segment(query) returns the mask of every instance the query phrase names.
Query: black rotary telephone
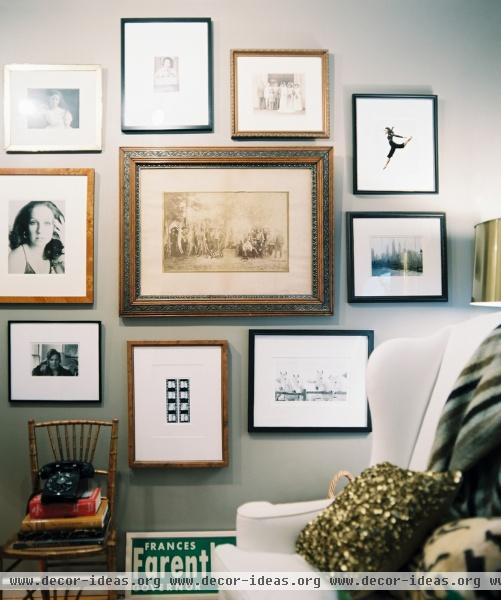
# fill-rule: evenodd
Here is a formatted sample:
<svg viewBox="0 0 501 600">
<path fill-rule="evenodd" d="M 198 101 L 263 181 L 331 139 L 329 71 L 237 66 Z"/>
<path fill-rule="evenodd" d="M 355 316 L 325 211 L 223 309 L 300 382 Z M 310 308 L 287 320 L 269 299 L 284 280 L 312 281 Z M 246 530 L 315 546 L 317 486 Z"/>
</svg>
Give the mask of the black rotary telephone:
<svg viewBox="0 0 501 600">
<path fill-rule="evenodd" d="M 39 474 L 40 478 L 47 480 L 42 491 L 41 499 L 42 503 L 71 502 L 76 502 L 81 495 L 87 488 L 87 479 L 94 476 L 94 468 L 92 464 L 88 462 L 76 460 L 63 460 L 47 464 L 40 469 Z"/>
</svg>

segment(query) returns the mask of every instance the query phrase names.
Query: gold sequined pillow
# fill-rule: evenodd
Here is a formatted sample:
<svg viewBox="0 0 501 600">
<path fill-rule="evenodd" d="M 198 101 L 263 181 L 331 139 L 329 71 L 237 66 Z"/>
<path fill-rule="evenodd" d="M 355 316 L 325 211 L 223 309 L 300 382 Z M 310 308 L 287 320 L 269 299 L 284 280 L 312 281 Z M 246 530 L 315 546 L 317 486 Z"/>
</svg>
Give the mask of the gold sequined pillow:
<svg viewBox="0 0 501 600">
<path fill-rule="evenodd" d="M 344 488 L 329 507 L 325 509 L 301 531 L 296 543 L 297 552 L 321 571 L 396 571 L 408 561 L 429 533 L 447 514 L 448 509 L 460 482 L 461 476 L 460 472 L 417 472 L 405 470 L 386 462 L 370 467 Z"/>
</svg>

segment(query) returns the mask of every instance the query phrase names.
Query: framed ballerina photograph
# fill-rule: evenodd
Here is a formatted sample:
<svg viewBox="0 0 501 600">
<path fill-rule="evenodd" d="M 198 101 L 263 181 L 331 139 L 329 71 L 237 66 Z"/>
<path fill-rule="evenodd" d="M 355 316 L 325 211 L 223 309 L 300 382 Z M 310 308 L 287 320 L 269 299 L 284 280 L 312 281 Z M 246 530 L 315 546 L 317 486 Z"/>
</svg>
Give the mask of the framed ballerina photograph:
<svg viewBox="0 0 501 600">
<path fill-rule="evenodd" d="M 353 178 L 353 194 L 427 194 L 438 193 L 437 95 L 357 94 L 352 95 L 353 108 L 353 151 L 354 155 Z"/>
</svg>

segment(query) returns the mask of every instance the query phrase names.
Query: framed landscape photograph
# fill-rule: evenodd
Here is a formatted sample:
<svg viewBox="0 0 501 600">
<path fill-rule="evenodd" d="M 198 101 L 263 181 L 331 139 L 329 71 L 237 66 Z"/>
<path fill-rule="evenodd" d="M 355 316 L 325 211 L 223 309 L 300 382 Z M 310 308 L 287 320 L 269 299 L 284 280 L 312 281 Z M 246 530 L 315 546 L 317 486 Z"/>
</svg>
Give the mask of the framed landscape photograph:
<svg viewBox="0 0 501 600">
<path fill-rule="evenodd" d="M 365 372 L 368 358 L 373 348 L 373 331 L 335 330 L 249 330 L 249 369 L 248 432 L 367 432 L 371 430 L 370 419 L 365 387 Z"/>
<path fill-rule="evenodd" d="M 161 132 L 166 133 L 178 131 L 204 132 L 213 130 L 212 23 L 209 18 L 123 18 L 121 23 L 122 113 L 122 132 Z"/>
<path fill-rule="evenodd" d="M 437 95 L 354 94 L 352 98 L 353 106 L 353 150 L 354 154 L 353 185 L 354 194 L 405 194 L 438 193 Z"/>
<path fill-rule="evenodd" d="M 329 138 L 329 58 L 327 50 L 231 50 L 231 65 L 232 138 Z"/>
<path fill-rule="evenodd" d="M 228 465 L 227 395 L 228 375 L 228 342 L 219 340 L 185 341 L 131 341 L 127 342 L 128 354 L 129 457 L 129 467 L 223 467 Z"/>
<path fill-rule="evenodd" d="M 101 67 L 97 65 L 59 65 L 12 64 L 4 66 L 4 112 L 5 148 L 7 152 L 97 152 L 102 150 L 102 76 Z"/>
<path fill-rule="evenodd" d="M 9 372 L 9 402 L 101 402 L 101 321 L 8 321 Z"/>
<path fill-rule="evenodd" d="M 243 315 L 332 314 L 332 250 L 333 242 L 332 147 L 246 148 L 122 148 L 120 153 L 121 187 L 121 268 L 120 314 L 124 316 L 216 315 Z"/>
<path fill-rule="evenodd" d="M 448 301 L 447 271 L 446 224 L 445 213 L 433 212 L 347 212 L 348 302 L 401 302 Z"/>
<path fill-rule="evenodd" d="M 93 219 L 94 169 L 0 169 L 0 237 L 4 240 L 0 245 L 0 303 L 93 303 Z"/>
</svg>

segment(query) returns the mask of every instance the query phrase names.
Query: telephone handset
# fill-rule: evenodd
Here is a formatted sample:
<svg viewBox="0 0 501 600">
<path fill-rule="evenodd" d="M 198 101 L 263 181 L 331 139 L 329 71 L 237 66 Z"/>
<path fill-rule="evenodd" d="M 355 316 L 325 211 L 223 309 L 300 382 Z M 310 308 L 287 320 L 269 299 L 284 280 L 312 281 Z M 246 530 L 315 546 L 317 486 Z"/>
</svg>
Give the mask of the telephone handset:
<svg viewBox="0 0 501 600">
<path fill-rule="evenodd" d="M 42 491 L 41 499 L 42 503 L 69 502 L 75 502 L 87 488 L 87 479 L 94 476 L 94 468 L 92 464 L 88 462 L 76 460 L 61 460 L 44 465 L 39 472 L 40 479 L 46 479 L 45 485 Z"/>
</svg>

